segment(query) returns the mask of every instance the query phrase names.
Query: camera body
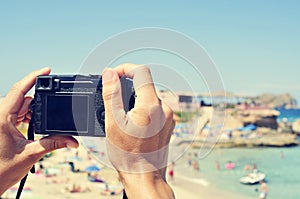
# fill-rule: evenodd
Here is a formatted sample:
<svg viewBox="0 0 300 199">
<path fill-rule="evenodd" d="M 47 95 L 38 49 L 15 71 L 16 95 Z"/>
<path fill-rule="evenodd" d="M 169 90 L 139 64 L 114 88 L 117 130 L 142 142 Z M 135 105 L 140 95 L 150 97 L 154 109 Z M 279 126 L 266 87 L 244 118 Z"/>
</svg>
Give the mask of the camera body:
<svg viewBox="0 0 300 199">
<path fill-rule="evenodd" d="M 105 137 L 105 115 L 104 104 L 102 96 L 102 79 L 100 75 L 69 75 L 49 75 L 47 76 L 38 76 L 36 80 L 34 99 L 31 104 L 33 127 L 36 134 L 55 135 L 89 136 L 98 137 Z M 122 98 L 124 106 L 124 110 L 127 111 L 134 107 L 135 95 L 132 80 L 126 77 L 120 78 L 122 90 Z"/>
</svg>

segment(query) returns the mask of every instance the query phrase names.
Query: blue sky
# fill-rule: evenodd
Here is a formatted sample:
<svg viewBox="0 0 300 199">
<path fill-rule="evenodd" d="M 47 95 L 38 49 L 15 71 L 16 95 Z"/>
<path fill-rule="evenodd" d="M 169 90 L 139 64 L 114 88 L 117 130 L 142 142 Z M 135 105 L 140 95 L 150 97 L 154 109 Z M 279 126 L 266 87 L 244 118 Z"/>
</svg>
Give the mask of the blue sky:
<svg viewBox="0 0 300 199">
<path fill-rule="evenodd" d="M 33 69 L 50 65 L 54 73 L 76 73 L 82 62 L 93 48 L 110 36 L 129 29 L 147 27 L 156 27 L 169 28 L 186 34 L 203 46 L 216 64 L 222 76 L 226 90 L 243 94 L 257 94 L 265 92 L 280 93 L 288 92 L 300 99 L 300 80 L 298 76 L 300 71 L 300 1 L 276 1 L 272 0 L 258 1 L 242 1 L 238 0 L 224 1 L 151 1 L 146 2 L 136 1 L 109 1 L 101 3 L 100 1 L 29 1 L 1 1 L 0 6 L 0 65 L 1 69 L 0 76 L 0 94 L 5 95 L 12 84 Z"/>
</svg>

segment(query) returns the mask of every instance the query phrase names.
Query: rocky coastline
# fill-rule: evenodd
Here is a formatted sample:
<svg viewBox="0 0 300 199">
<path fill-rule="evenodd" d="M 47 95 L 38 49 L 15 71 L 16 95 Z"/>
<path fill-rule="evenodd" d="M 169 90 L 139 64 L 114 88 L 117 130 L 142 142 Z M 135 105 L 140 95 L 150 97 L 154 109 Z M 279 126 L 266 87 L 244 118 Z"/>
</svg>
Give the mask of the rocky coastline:
<svg viewBox="0 0 300 199">
<path fill-rule="evenodd" d="M 294 125 L 283 122 L 277 122 L 278 111 L 268 108 L 246 107 L 240 107 L 233 109 L 227 109 L 223 124 L 219 132 L 213 132 L 210 119 L 212 115 L 216 115 L 213 107 L 201 107 L 201 113 L 198 119 L 200 125 L 196 131 L 196 135 L 194 139 L 185 139 L 178 144 L 188 144 L 195 148 L 201 148 L 205 147 L 209 148 L 213 147 L 224 148 L 242 147 L 246 148 L 261 147 L 292 147 L 300 145 L 297 132 L 294 129 L 300 130 L 300 121 L 297 121 L 297 129 Z"/>
<path fill-rule="evenodd" d="M 299 143 L 297 139 L 297 135 L 293 134 L 275 133 L 271 133 L 258 138 L 236 138 L 229 140 L 219 140 L 215 143 L 210 142 L 205 139 L 197 138 L 193 141 L 188 141 L 185 143 L 191 143 L 191 146 L 194 148 L 210 147 L 213 145 L 218 148 L 227 148 L 242 147 L 247 148 L 262 147 L 293 147 L 299 145 Z"/>
</svg>

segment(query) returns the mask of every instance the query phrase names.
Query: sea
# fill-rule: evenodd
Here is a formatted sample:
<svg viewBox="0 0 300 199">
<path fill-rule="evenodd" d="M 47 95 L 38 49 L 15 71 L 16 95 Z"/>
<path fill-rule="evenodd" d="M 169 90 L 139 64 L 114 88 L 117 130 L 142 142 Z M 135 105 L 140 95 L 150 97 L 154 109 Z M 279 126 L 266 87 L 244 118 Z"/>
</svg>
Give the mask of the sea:
<svg viewBox="0 0 300 199">
<path fill-rule="evenodd" d="M 277 119 L 280 123 L 285 117 L 289 123 L 290 121 L 291 123 L 295 121 L 295 120 L 300 118 L 300 109 L 275 109 L 277 110 L 281 113 L 280 114 L 278 118 Z"/>
<path fill-rule="evenodd" d="M 204 157 L 198 155 L 202 153 L 197 149 L 192 149 L 188 152 L 192 153 L 192 157 L 197 157 L 200 167 L 200 171 L 196 173 L 198 174 L 187 172 L 188 177 L 201 179 L 210 185 L 231 192 L 240 194 L 242 196 L 253 198 L 258 198 L 260 185 L 247 185 L 241 184 L 239 180 L 250 172 L 244 170 L 245 165 L 249 164 L 250 165 L 256 164 L 258 170 L 266 174 L 266 180 L 269 191 L 268 198 L 275 199 L 300 199 L 300 146 L 295 147 L 279 148 L 273 148 L 269 147 L 265 148 L 241 148 L 219 149 L 214 149 Z M 282 113 L 278 119 L 287 118 L 290 123 L 300 118 L 300 109 L 291 109 L 287 110 L 283 109 L 278 110 Z M 225 170 L 225 164 L 229 161 L 234 162 L 236 166 L 234 170 Z M 220 171 L 216 171 L 216 160 L 220 165 Z M 185 168 L 189 170 L 193 168 Z"/>
</svg>

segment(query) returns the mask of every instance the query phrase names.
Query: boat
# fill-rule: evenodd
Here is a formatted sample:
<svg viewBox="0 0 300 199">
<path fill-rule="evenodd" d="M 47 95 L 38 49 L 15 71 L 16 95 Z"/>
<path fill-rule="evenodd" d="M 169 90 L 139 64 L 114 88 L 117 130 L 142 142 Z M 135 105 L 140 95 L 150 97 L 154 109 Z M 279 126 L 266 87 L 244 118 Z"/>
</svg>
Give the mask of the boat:
<svg viewBox="0 0 300 199">
<path fill-rule="evenodd" d="M 261 172 L 254 171 L 254 172 L 248 174 L 248 175 L 241 178 L 240 177 L 240 182 L 243 184 L 249 185 L 253 185 L 259 183 L 260 181 L 265 179 L 266 176 L 267 175 Z"/>
</svg>

